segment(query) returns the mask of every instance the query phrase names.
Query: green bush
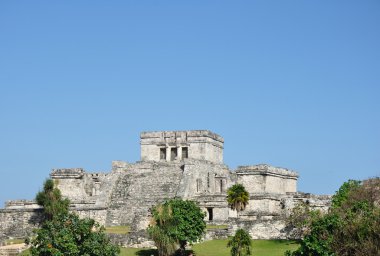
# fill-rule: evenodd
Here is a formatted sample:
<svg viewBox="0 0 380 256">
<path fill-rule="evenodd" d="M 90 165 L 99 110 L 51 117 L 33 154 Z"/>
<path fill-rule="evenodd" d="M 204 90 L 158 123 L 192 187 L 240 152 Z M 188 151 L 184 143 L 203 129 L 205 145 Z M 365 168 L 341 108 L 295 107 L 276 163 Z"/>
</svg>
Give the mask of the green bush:
<svg viewBox="0 0 380 256">
<path fill-rule="evenodd" d="M 181 254 L 183 254 L 185 250 L 185 246 L 189 243 L 197 242 L 205 232 L 206 226 L 204 219 L 205 215 L 196 203 L 188 200 L 172 199 L 156 206 L 152 210 L 154 224 L 149 226 L 147 230 L 151 237 L 154 241 L 158 249 L 159 254 L 164 256 L 173 254 L 177 243 L 179 244 Z"/>
<path fill-rule="evenodd" d="M 325 215 L 313 220 L 310 225 L 310 231 L 301 242 L 300 248 L 296 251 L 292 253 L 288 253 L 285 255 L 299 256 L 303 255 L 314 256 L 349 256 L 380 255 L 380 209 L 379 205 L 380 199 L 380 178 L 375 178 L 363 182 L 353 181 L 349 181 L 343 184 L 332 199 L 332 205 L 329 212 Z"/>
<path fill-rule="evenodd" d="M 116 256 L 120 251 L 118 247 L 111 244 L 104 232 L 104 228 L 90 218 L 80 219 L 78 215 L 73 213 L 69 213 L 69 200 L 63 199 L 58 188 L 55 188 L 52 180 L 47 180 L 44 185 L 44 190 L 38 193 L 36 199 L 39 204 L 43 206 L 43 210 L 45 215 L 45 219 L 40 229 L 36 229 L 32 238 L 25 241 L 31 245 L 30 251 L 31 255 L 40 256 L 63 256 L 67 255 L 76 256 Z"/>
<path fill-rule="evenodd" d="M 228 241 L 227 246 L 227 247 L 231 247 L 231 256 L 246 256 L 251 255 L 251 238 L 248 232 L 243 229 L 238 229 L 233 237 Z"/>
</svg>

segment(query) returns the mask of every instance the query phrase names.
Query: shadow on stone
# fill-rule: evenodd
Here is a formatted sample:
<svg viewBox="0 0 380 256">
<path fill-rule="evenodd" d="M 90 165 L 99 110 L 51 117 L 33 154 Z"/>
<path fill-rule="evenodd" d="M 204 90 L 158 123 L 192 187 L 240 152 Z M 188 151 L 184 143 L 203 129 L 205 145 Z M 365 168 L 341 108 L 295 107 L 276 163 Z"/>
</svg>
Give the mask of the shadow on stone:
<svg viewBox="0 0 380 256">
<path fill-rule="evenodd" d="M 157 250 L 155 249 L 143 249 L 138 251 L 134 254 L 140 256 L 153 256 L 151 255 L 157 256 L 158 254 L 157 255 Z"/>
<path fill-rule="evenodd" d="M 158 253 L 156 249 L 143 249 L 138 251 L 134 254 L 136 255 L 139 256 L 158 256 Z M 193 251 L 191 250 L 186 250 L 184 255 L 191 255 L 191 253 L 195 255 Z M 180 256 L 180 252 L 178 250 L 175 255 L 178 256 Z"/>
</svg>

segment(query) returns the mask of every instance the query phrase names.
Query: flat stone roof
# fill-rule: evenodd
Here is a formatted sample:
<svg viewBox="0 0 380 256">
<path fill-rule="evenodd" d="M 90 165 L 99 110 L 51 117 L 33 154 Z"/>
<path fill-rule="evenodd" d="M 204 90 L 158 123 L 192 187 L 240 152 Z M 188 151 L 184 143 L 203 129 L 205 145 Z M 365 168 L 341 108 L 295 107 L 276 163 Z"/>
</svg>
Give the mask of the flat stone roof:
<svg viewBox="0 0 380 256">
<path fill-rule="evenodd" d="M 172 137 L 176 135 L 177 134 L 186 133 L 187 137 L 207 137 L 218 141 L 224 143 L 224 141 L 223 137 L 215 133 L 208 130 L 189 130 L 185 131 L 150 131 L 141 132 L 140 137 L 141 139 L 158 138 L 160 137 L 163 132 L 165 137 Z"/>
<path fill-rule="evenodd" d="M 236 171 L 237 174 L 268 174 L 284 176 L 298 178 L 299 176 L 297 172 L 284 168 L 271 166 L 267 164 L 259 164 L 257 165 L 243 166 L 239 166 Z"/>
</svg>

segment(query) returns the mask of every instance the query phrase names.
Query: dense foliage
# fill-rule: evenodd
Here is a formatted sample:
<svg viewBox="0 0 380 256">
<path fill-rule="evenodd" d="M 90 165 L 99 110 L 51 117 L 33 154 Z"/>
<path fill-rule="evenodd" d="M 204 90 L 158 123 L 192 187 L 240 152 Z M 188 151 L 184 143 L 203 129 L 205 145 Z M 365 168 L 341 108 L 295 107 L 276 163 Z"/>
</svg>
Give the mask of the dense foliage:
<svg viewBox="0 0 380 256">
<path fill-rule="evenodd" d="M 380 255 L 380 178 L 375 178 L 363 182 L 353 181 L 349 181 L 343 184 L 333 197 L 330 211 L 325 215 L 314 219 L 310 225 L 310 231 L 301 242 L 301 246 L 297 251 L 287 254 L 295 256 L 304 255 L 333 256 Z"/>
<path fill-rule="evenodd" d="M 251 238 L 248 232 L 243 229 L 238 229 L 233 237 L 228 241 L 227 246 L 227 247 L 231 247 L 231 256 L 244 256 L 251 255 Z"/>
<path fill-rule="evenodd" d="M 181 253 L 183 253 L 188 242 L 189 244 L 197 241 L 201 238 L 205 231 L 206 225 L 204 219 L 205 215 L 196 203 L 188 200 L 172 199 L 156 206 L 152 210 L 153 220 L 153 224 L 148 227 L 148 232 L 154 241 L 158 249 L 159 255 L 165 256 L 173 254 L 177 244 L 179 245 Z"/>
<path fill-rule="evenodd" d="M 56 215 L 61 214 L 66 214 L 68 213 L 69 205 L 69 200 L 67 199 L 63 199 L 60 190 L 54 186 L 54 183 L 52 179 L 47 179 L 44 183 L 43 191 L 38 192 L 36 196 L 36 200 L 39 205 L 43 206 L 43 208 L 45 219 L 50 220 Z"/>
<path fill-rule="evenodd" d="M 332 200 L 331 209 L 333 210 L 337 209 L 347 202 L 352 193 L 353 192 L 360 187 L 360 181 L 353 180 L 349 180 L 342 185 L 333 197 Z"/>
<path fill-rule="evenodd" d="M 176 228 L 177 224 L 177 220 L 173 218 L 172 213 L 172 208 L 166 201 L 166 203 L 158 205 L 152 209 L 153 219 L 153 224 L 149 226 L 147 230 L 149 235 L 154 241 L 158 251 L 158 256 L 168 256 L 173 254 L 176 250 L 177 244 L 177 239 L 171 234 L 175 233 Z"/>
<path fill-rule="evenodd" d="M 228 204 L 231 208 L 231 209 L 235 210 L 239 213 L 240 211 L 244 210 L 249 201 L 249 194 L 246 190 L 244 186 L 241 184 L 236 184 L 234 185 L 228 189 L 227 194 L 227 200 Z"/>
<path fill-rule="evenodd" d="M 290 217 L 286 220 L 286 226 L 292 229 L 291 235 L 290 233 L 291 238 L 295 239 L 299 238 L 303 238 L 305 235 L 310 234 L 310 230 L 312 222 L 320 218 L 322 214 L 319 210 L 315 210 L 311 209 L 311 208 L 307 202 L 301 201 L 292 209 Z"/>
<path fill-rule="evenodd" d="M 75 214 L 68 213 L 70 214 L 59 214 L 58 216 L 54 216 L 53 220 L 46 221 L 42 226 L 42 227 L 35 232 L 36 236 L 30 240 L 32 255 L 47 256 L 62 256 L 66 255 L 79 256 L 111 256 L 118 255 L 119 251 L 119 248 L 109 243 L 109 240 L 106 236 L 103 228 L 92 219 L 81 219 Z"/>
<path fill-rule="evenodd" d="M 44 189 L 37 194 L 36 200 L 43 208 L 45 220 L 42 224 L 41 228 L 34 231 L 35 235 L 27 241 L 31 246 L 30 250 L 32 255 L 41 256 L 62 256 L 66 255 L 79 256 L 111 256 L 118 255 L 119 251 L 118 247 L 110 243 L 104 232 L 104 228 L 102 227 L 92 219 L 80 219 L 77 214 L 69 213 L 69 200 L 63 199 L 59 190 L 55 188 L 53 180 L 47 180 L 44 184 Z"/>
</svg>

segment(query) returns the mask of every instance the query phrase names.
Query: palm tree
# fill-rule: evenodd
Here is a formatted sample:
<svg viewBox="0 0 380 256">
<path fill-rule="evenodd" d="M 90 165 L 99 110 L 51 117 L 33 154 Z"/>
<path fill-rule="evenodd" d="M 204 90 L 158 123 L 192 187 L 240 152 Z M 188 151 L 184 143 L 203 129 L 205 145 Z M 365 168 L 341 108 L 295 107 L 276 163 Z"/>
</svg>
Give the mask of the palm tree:
<svg viewBox="0 0 380 256">
<path fill-rule="evenodd" d="M 244 186 L 241 184 L 236 184 L 234 185 L 228 189 L 227 194 L 227 201 L 230 208 L 237 211 L 237 212 L 239 216 L 239 212 L 244 210 L 249 201 L 249 194 L 246 190 Z"/>
<path fill-rule="evenodd" d="M 148 233 L 152 239 L 155 243 L 159 256 L 166 256 L 173 255 L 176 249 L 178 241 L 177 241 L 169 234 L 172 233 L 176 226 L 175 220 L 173 219 L 172 208 L 168 203 L 158 205 L 152 209 L 152 213 L 153 217 L 151 225 L 147 229 Z"/>
<path fill-rule="evenodd" d="M 233 237 L 228 242 L 227 247 L 231 247 L 231 256 L 242 256 L 251 255 L 251 238 L 248 232 L 243 229 L 238 229 Z"/>
</svg>

